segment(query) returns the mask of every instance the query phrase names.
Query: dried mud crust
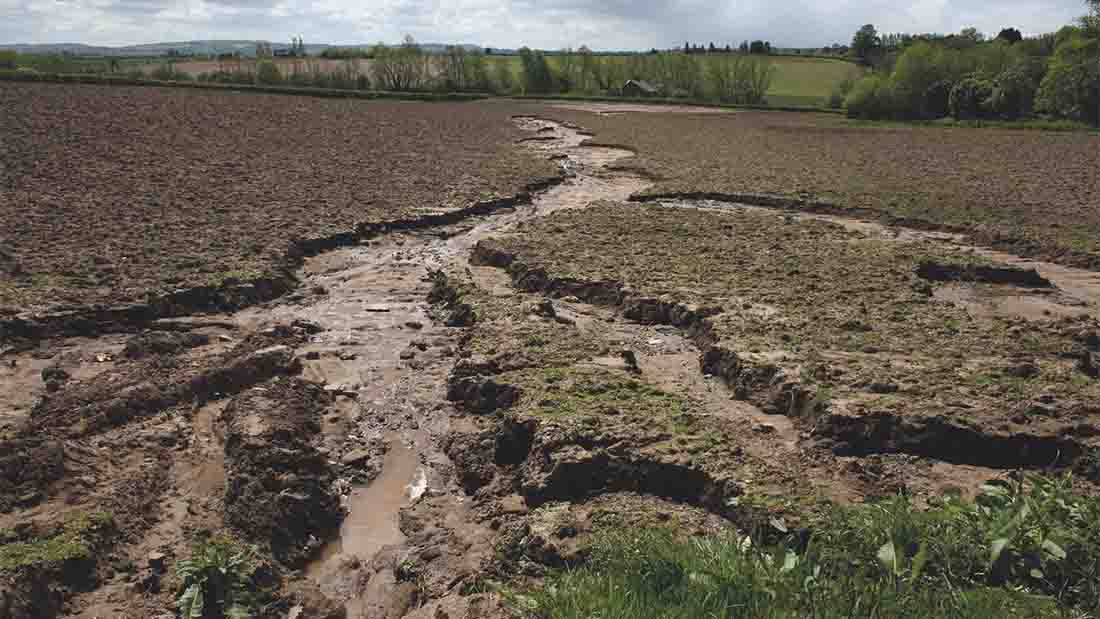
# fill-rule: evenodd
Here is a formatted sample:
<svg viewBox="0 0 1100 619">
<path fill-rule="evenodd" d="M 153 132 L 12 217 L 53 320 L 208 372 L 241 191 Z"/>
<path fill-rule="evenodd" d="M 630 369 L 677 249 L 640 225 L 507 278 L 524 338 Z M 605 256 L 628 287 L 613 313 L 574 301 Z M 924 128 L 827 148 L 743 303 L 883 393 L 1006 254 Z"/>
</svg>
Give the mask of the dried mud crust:
<svg viewBox="0 0 1100 619">
<path fill-rule="evenodd" d="M 0 104 L 6 111 L 0 122 L 0 263 L 0 305 L 7 316 L 31 310 L 57 312 L 75 308 L 135 306 L 95 320 L 119 322 L 147 312 L 165 316 L 175 304 L 190 310 L 231 308 L 285 292 L 297 253 L 354 238 L 358 226 L 415 221 L 522 193 L 526 187 L 555 176 L 554 164 L 513 147 L 521 132 L 508 122 L 509 106 L 334 101 L 255 94 L 197 92 L 173 89 L 6 83 L 0 86 Z"/>
<path fill-rule="evenodd" d="M 996 467 L 1076 465 L 1094 475 L 1094 438 L 1098 433 L 1096 364 L 1097 320 L 1087 317 L 1034 321 L 972 318 L 965 310 L 932 298 L 934 284 L 919 275 L 920 264 L 975 265 L 975 258 L 913 243 L 867 238 L 827 222 L 791 218 L 778 213 L 743 208 L 726 214 L 636 205 L 604 204 L 522 225 L 516 233 L 481 243 L 475 250 L 481 263 L 505 266 L 518 288 L 617 306 L 628 319 L 684 326 L 702 350 L 700 370 L 723 379 L 737 396 L 759 405 L 764 411 L 792 418 L 839 454 L 907 453 L 957 463 Z"/>
<path fill-rule="evenodd" d="M 583 124 L 605 141 L 627 144 L 637 152 L 637 162 L 659 180 L 644 195 L 723 199 L 814 210 L 875 215 L 889 222 L 968 232 L 977 241 L 1013 253 L 1100 271 L 1100 219 L 1094 206 L 1100 199 L 1100 178 L 1094 172 L 1100 164 L 1100 137 L 1093 134 L 991 129 L 861 126 L 831 115 L 748 112 L 721 114 L 598 115 L 558 108 L 547 114 L 556 119 Z"/>
</svg>

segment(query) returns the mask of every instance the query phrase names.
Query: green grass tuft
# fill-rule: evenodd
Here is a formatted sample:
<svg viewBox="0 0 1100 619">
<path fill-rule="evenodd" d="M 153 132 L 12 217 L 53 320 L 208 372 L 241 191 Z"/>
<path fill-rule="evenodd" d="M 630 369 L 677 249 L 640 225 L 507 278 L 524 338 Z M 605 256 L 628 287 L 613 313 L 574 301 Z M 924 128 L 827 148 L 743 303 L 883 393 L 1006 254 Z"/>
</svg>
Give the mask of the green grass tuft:
<svg viewBox="0 0 1100 619">
<path fill-rule="evenodd" d="M 95 549 L 98 537 L 114 523 L 111 515 L 103 512 L 85 513 L 69 520 L 58 533 L 52 536 L 29 541 L 13 542 L 0 546 L 0 572 L 9 572 L 32 566 L 58 566 L 67 562 L 84 560 L 90 558 Z"/>
</svg>

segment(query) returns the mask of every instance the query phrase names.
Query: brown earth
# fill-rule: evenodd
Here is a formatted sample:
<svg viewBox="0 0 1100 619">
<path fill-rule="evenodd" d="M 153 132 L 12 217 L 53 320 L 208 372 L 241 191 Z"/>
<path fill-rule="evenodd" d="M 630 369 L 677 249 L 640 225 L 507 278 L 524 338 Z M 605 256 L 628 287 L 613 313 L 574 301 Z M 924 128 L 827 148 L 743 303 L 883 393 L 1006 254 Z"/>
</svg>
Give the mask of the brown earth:
<svg viewBox="0 0 1100 619">
<path fill-rule="evenodd" d="M 623 201 L 651 187 L 647 158 L 608 144 L 633 144 L 623 136 L 587 135 L 592 115 L 580 127 L 508 115 L 533 107 L 495 102 L 478 106 L 335 106 L 357 128 L 360 115 L 385 109 L 392 132 L 430 126 L 433 135 L 396 137 L 408 155 L 369 164 L 387 186 L 343 179 L 386 204 L 331 209 L 332 222 L 288 206 L 279 229 L 231 227 L 242 239 L 287 242 L 295 235 L 328 234 L 287 281 L 298 289 L 229 315 L 120 322 L 117 333 L 94 338 L 28 336 L 18 349 L 0 349 L 0 617 L 170 617 L 182 584 L 174 570 L 196 542 L 227 534 L 257 547 L 259 567 L 251 576 L 259 618 L 509 617 L 514 603 L 497 590 L 538 585 L 548 571 L 583 563 L 592 534 L 627 527 L 669 526 L 687 536 L 733 529 L 796 533 L 828 501 L 859 502 L 903 491 L 921 501 L 1023 469 L 1075 469 L 1094 480 L 1100 340 L 1093 274 L 1011 259 L 963 245 L 957 237 L 725 203 L 675 200 L 643 205 Z M 223 118 L 242 121 L 225 141 L 247 134 L 234 96 L 279 119 L 288 105 L 311 132 L 307 111 L 338 119 L 332 109 L 308 99 L 210 94 L 228 107 Z M 59 561 L 41 558 L 5 568 L 14 547 L 74 535 L 92 551 Z M 346 186 L 331 178 L 321 185 L 294 163 L 294 180 L 320 195 Z M 533 196 L 507 194 L 557 169 L 556 185 Z M 441 190 L 452 200 L 444 217 L 421 217 L 417 199 L 439 206 Z M 436 143 L 433 172 L 410 153 Z M 231 261 L 241 240 L 228 240 L 213 256 Z M 400 185 L 400 171 L 430 179 L 434 185 Z M 471 132 L 483 132 L 487 153 L 470 152 Z M 179 97 L 120 89 L 104 96 Z M 442 171 L 443 154 L 458 153 L 460 166 Z M 119 228 L 120 238 L 138 240 L 141 231 Z"/>
<path fill-rule="evenodd" d="M 508 120 L 508 107 L 455 104 L 379 103 L 233 93 L 202 93 L 170 89 L 5 83 L 0 89 L 0 135 L 0 306 L 7 315 L 93 305 L 122 306 L 185 289 L 204 288 L 190 297 L 180 294 L 161 305 L 231 307 L 286 291 L 291 268 L 311 238 L 339 242 L 363 225 L 409 220 L 456 211 L 476 203 L 512 196 L 554 174 L 554 166 L 512 146 L 520 133 Z M 158 313 L 181 313 L 162 306 Z"/>
<path fill-rule="evenodd" d="M 691 194 L 736 195 L 748 202 L 753 194 L 770 194 L 812 204 L 822 200 L 842 210 L 866 210 L 888 221 L 955 227 L 973 234 L 981 244 L 994 244 L 1012 252 L 1100 270 L 1100 174 L 1100 137 L 1094 133 L 1061 133 L 1031 130 L 950 128 L 859 124 L 834 115 L 746 112 L 731 114 L 654 113 L 645 115 L 588 113 L 571 106 L 556 106 L 548 117 L 581 124 L 598 135 L 601 142 L 622 144 L 637 150 L 636 163 L 659 179 L 644 195 Z"/>
<path fill-rule="evenodd" d="M 1041 296 L 1051 285 L 1033 272 L 982 264 L 972 255 L 946 251 L 929 243 L 867 236 L 832 223 L 753 208 L 706 210 L 655 205 L 604 204 L 522 225 L 521 232 L 478 244 L 481 261 L 505 267 L 520 288 L 620 307 L 628 319 L 684 327 L 701 347 L 700 370 L 725 379 L 737 397 L 751 401 L 767 412 L 792 417 L 840 454 L 907 453 L 950 462 L 997 467 L 1068 465 L 1093 466 L 1098 414 L 1093 349 L 1100 326 L 1094 314 L 1029 321 L 1009 316 L 974 317 L 963 307 L 937 301 L 933 289 L 944 281 L 982 278 L 1015 288 L 1021 297 L 1039 284 Z"/>
</svg>

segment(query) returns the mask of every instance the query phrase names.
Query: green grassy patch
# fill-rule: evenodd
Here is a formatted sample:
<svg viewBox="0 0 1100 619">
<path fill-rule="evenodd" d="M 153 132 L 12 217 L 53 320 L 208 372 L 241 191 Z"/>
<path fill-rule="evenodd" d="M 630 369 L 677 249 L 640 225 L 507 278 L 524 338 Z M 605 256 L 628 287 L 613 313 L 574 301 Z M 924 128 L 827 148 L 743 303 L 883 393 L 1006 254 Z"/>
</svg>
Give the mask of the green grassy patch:
<svg viewBox="0 0 1100 619">
<path fill-rule="evenodd" d="M 677 395 L 666 392 L 618 371 L 573 366 L 566 368 L 537 368 L 504 376 L 509 382 L 513 381 L 523 389 L 524 398 L 521 404 L 522 410 L 534 416 L 553 419 L 579 419 L 588 416 L 621 416 L 632 419 L 646 420 L 660 426 L 670 422 L 674 427 L 676 418 L 696 411 L 697 405 Z"/>
<path fill-rule="evenodd" d="M 777 543 L 764 543 L 761 536 L 734 533 L 685 539 L 668 529 L 605 532 L 593 539 L 591 561 L 578 570 L 560 572 L 537 590 L 510 593 L 510 600 L 521 615 L 540 618 L 727 617 L 1045 617 L 1090 616 L 1098 606 L 1100 500 L 1073 493 L 1070 480 L 1033 477 L 1026 482 L 987 485 L 972 504 L 948 495 L 922 510 L 902 496 L 867 505 L 834 506 L 812 523 L 810 536 L 791 535 Z"/>
<path fill-rule="evenodd" d="M 22 568 L 34 566 L 56 567 L 70 561 L 79 561 L 91 558 L 99 539 L 113 524 L 112 515 L 102 512 L 92 512 L 74 517 L 64 524 L 60 531 L 52 536 L 26 541 L 13 542 L 0 546 L 0 572 L 16 571 Z"/>
</svg>

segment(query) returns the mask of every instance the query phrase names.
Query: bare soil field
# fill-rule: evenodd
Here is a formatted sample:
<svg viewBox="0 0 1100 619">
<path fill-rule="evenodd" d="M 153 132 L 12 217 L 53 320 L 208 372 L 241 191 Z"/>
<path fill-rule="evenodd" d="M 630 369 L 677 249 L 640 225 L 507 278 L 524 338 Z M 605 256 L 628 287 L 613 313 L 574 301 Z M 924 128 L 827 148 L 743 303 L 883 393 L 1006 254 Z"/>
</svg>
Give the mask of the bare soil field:
<svg viewBox="0 0 1100 619">
<path fill-rule="evenodd" d="M 982 244 L 992 244 L 1010 251 L 1100 269 L 1100 174 L 1100 135 L 1081 133 L 1058 133 L 1024 130 L 862 126 L 838 117 L 811 114 L 745 113 L 710 116 L 668 114 L 643 118 L 563 110 L 549 116 L 585 125 L 605 143 L 623 144 L 637 151 L 636 164 L 643 166 L 658 180 L 646 195 L 687 194 L 752 198 L 743 194 L 769 194 L 808 203 L 823 201 L 836 208 L 882 214 L 883 221 L 938 226 L 969 232 Z"/>
<path fill-rule="evenodd" d="M 460 105 L 374 104 L 276 96 L 189 92 L 184 90 L 6 83 L 0 89 L 4 114 L 0 122 L 0 261 L 0 303 L 6 316 L 88 306 L 124 306 L 199 288 L 213 290 L 242 285 L 285 290 L 295 254 L 367 226 L 444 214 L 513 195 L 554 175 L 554 166 L 513 148 L 518 135 L 504 108 Z M 265 295 L 245 290 L 235 296 Z"/>
<path fill-rule="evenodd" d="M 270 59 L 285 77 L 296 73 L 305 74 L 316 72 L 328 73 L 350 71 L 355 75 L 369 75 L 371 61 L 367 59 L 339 59 L 317 58 L 302 59 L 292 58 L 275 58 Z M 201 74 L 225 71 L 255 73 L 257 63 L 256 59 L 233 59 L 224 61 L 208 60 L 189 60 L 171 64 L 175 70 L 196 77 Z M 150 74 L 163 63 L 151 63 L 139 67 L 144 73 Z"/>
<path fill-rule="evenodd" d="M 975 246 L 967 235 L 854 218 L 850 212 L 811 213 L 695 197 L 652 198 L 670 183 L 706 188 L 706 179 L 672 175 L 676 160 L 644 150 L 654 125 L 707 125 L 717 134 L 751 113 L 698 115 L 638 108 L 614 116 L 517 103 L 441 105 L 330 102 L 291 97 L 36 85 L 0 89 L 19 114 L 4 116 L 3 190 L 6 303 L 55 312 L 6 320 L 0 342 L 0 619 L 174 618 L 200 581 L 207 597 L 197 614 L 220 618 L 234 601 L 262 619 L 539 618 L 596 614 L 553 614 L 547 596 L 587 591 L 562 585 L 563 569 L 589 567 L 609 534 L 629 534 L 628 553 L 645 558 L 644 531 L 661 530 L 699 543 L 732 535 L 738 548 L 787 543 L 774 583 L 813 548 L 839 508 L 857 510 L 840 571 L 881 574 L 884 541 L 906 557 L 925 554 L 896 536 L 948 513 L 954 526 L 976 522 L 961 502 L 1016 483 L 1024 473 L 1076 474 L 1075 491 L 1034 508 L 1066 516 L 1049 528 L 1046 562 L 994 582 L 984 530 L 969 528 L 973 569 L 936 538 L 927 570 L 967 570 L 955 600 L 990 590 L 1010 615 L 1021 591 L 1050 618 L 1069 608 L 1090 609 L 1100 554 L 1090 552 L 1100 467 L 1100 274 Z M 630 572 L 658 578 L 662 592 L 682 580 L 711 592 L 712 575 L 687 578 L 659 560 Z M 149 291 L 188 287 L 193 291 L 150 301 Z M 887 590 L 898 591 L 904 580 L 891 570 Z M 795 572 L 800 588 L 818 573 Z"/>
</svg>

